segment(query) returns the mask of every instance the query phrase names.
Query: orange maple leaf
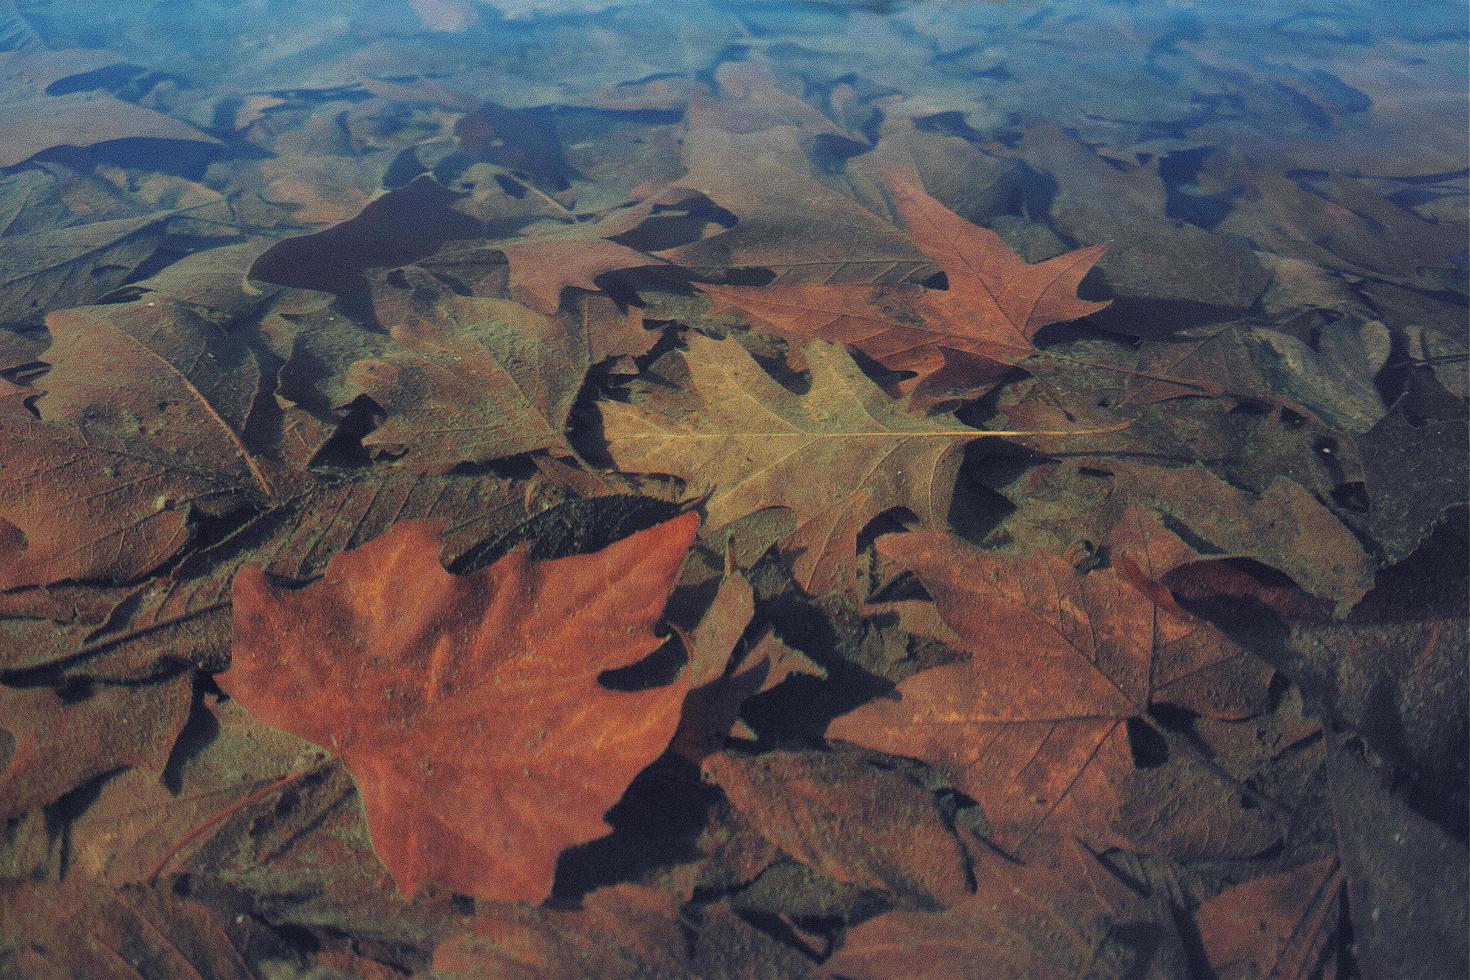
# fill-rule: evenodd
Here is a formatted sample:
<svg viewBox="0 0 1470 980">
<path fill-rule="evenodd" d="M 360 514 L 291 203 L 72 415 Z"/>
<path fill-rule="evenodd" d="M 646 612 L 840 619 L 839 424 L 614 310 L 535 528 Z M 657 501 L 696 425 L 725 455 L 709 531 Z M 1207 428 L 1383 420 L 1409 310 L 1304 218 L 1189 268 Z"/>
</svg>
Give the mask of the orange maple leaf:
<svg viewBox="0 0 1470 980">
<path fill-rule="evenodd" d="M 933 403 L 993 384 L 1009 369 L 1038 352 L 1031 341 L 1042 327 L 1096 313 L 1109 304 L 1078 299 L 1075 289 L 1107 248 L 1106 243 L 1081 249 L 1032 265 L 1017 257 L 996 233 L 963 220 L 913 182 L 889 175 L 887 182 L 894 201 L 917 247 L 944 270 L 949 286 L 945 291 L 916 285 L 822 284 L 769 287 L 701 286 L 719 308 L 738 308 L 760 319 L 785 336 L 799 342 L 817 339 L 848 343 L 892 370 L 916 372 L 912 393 L 920 402 Z"/>
<path fill-rule="evenodd" d="M 663 752 L 676 729 L 689 681 L 633 692 L 612 691 L 597 684 L 598 674 L 637 662 L 661 644 L 654 631 L 700 522 L 688 513 L 591 554 L 537 562 L 521 549 L 470 575 L 453 576 L 440 565 L 440 521 L 407 522 L 330 562 L 324 578 L 303 589 L 282 588 L 253 565 L 236 576 L 234 591 L 235 629 L 232 667 L 219 677 L 220 686 L 258 718 L 336 752 L 358 785 L 375 850 L 402 893 L 411 895 L 428 882 L 486 899 L 540 902 L 550 895 L 557 856 L 566 848 L 607 834 L 603 814 L 617 802 L 635 775 Z"/>
</svg>

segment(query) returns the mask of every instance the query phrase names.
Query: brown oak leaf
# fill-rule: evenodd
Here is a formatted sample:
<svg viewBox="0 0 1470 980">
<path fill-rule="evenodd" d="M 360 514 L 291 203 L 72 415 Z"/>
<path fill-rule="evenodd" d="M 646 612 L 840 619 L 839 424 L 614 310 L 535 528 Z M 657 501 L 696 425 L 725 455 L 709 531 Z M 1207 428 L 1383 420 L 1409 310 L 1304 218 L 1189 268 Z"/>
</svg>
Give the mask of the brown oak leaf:
<svg viewBox="0 0 1470 980">
<path fill-rule="evenodd" d="M 698 517 L 687 514 L 591 554 L 534 562 L 523 548 L 472 574 L 456 577 L 441 567 L 438 523 L 410 521 L 330 562 L 323 579 L 301 590 L 282 589 L 253 565 L 235 577 L 233 664 L 218 683 L 258 718 L 338 753 L 354 778 L 364 805 L 375 850 L 405 895 L 431 883 L 483 898 L 539 902 L 549 896 L 557 857 L 565 848 L 606 834 L 603 818 L 635 776 L 665 750 L 677 725 L 688 681 L 628 693 L 600 687 L 598 674 L 637 662 L 662 642 L 653 632 L 696 532 Z"/>
<path fill-rule="evenodd" d="M 905 506 L 929 527 L 946 525 L 963 445 L 970 440 L 1003 434 L 971 429 L 950 415 L 920 416 L 886 395 L 839 346 L 815 341 L 803 351 L 812 375 L 807 393 L 795 395 L 770 376 L 740 344 L 691 334 L 686 350 L 672 352 L 654 366 L 656 376 L 679 375 L 677 383 L 642 382 L 629 402 L 599 402 L 607 450 L 620 470 L 674 475 L 686 481 L 695 492 L 708 494 L 705 506 L 712 526 L 718 528 L 765 507 L 782 506 L 794 512 L 798 528 L 785 544 L 802 550 L 797 560 L 797 577 L 807 582 L 824 561 L 851 567 L 860 527 L 886 509 Z"/>
<path fill-rule="evenodd" d="M 1257 853 L 1275 840 L 1280 831 L 1253 809 L 1229 805 L 1238 792 L 1229 781 L 1202 767 L 1184 767 L 1172 783 L 1190 806 L 1166 793 L 1145 802 L 1130 798 L 1129 780 L 1135 771 L 1129 728 L 1144 725 L 1150 707 L 1168 703 L 1213 718 L 1243 718 L 1264 709 L 1270 671 L 1212 627 L 1180 610 L 1145 579 L 1149 555 L 1116 555 L 1114 566 L 1081 574 L 1060 556 L 997 557 L 948 534 L 918 532 L 879 538 L 879 554 L 915 572 L 972 658 L 921 672 L 899 683 L 896 699 L 874 701 L 832 721 L 827 735 L 881 751 L 913 757 L 938 765 L 984 808 L 994 841 L 1022 857 L 1056 835 L 1073 835 L 1102 846 L 1146 845 L 1178 853 Z M 1157 827 L 1138 812 L 1145 803 L 1165 824 Z"/>
<path fill-rule="evenodd" d="M 704 286 L 718 307 L 741 309 L 797 342 L 815 339 L 848 343 L 892 370 L 916 372 L 911 389 L 921 402 L 931 403 L 988 386 L 1008 370 L 1036 352 L 1032 339 L 1043 326 L 1100 312 L 1108 303 L 1080 300 L 1076 295 L 1077 286 L 1105 251 L 1106 245 L 1091 246 L 1033 265 L 1020 260 L 993 231 L 971 224 L 943 206 L 916 184 L 890 175 L 887 186 L 918 248 L 944 269 L 949 288 L 940 291 L 909 283 L 881 286 L 863 284 L 756 287 Z"/>
</svg>

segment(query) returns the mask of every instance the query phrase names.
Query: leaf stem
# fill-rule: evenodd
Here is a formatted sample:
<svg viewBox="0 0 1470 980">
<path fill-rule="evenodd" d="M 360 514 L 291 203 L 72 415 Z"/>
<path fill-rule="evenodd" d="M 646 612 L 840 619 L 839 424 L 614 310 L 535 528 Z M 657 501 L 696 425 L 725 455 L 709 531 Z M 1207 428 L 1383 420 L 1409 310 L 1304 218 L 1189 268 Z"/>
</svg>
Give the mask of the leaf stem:
<svg viewBox="0 0 1470 980">
<path fill-rule="evenodd" d="M 148 884 L 155 884 L 159 876 L 172 860 L 188 845 L 244 808 L 295 783 L 320 770 L 335 760 L 335 756 L 327 756 L 307 768 L 287 775 L 269 783 L 220 811 L 205 821 L 197 825 L 172 845 L 167 850 L 145 879 Z"/>
</svg>

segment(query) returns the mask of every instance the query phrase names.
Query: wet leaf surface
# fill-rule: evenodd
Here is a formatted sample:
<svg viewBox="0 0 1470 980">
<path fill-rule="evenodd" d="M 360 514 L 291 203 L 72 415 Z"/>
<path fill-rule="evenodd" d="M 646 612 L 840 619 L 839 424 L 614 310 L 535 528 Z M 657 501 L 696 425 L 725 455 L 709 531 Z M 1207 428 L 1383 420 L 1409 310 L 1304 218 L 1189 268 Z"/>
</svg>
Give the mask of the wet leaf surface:
<svg viewBox="0 0 1470 980">
<path fill-rule="evenodd" d="M 406 896 L 431 883 L 487 898 L 539 901 L 549 896 L 556 857 L 564 848 L 603 835 L 603 816 L 638 772 L 664 751 L 676 725 L 686 686 L 681 683 L 639 692 L 608 692 L 596 684 L 599 673 L 636 663 L 659 645 L 652 632 L 696 525 L 686 516 L 591 555 L 534 564 L 521 549 L 471 576 L 452 576 L 439 565 L 440 535 L 428 524 L 408 523 L 333 560 L 322 580 L 300 591 L 282 590 L 253 565 L 235 579 L 235 639 L 230 670 L 220 675 L 223 688 L 256 716 L 302 736 L 341 756 L 360 790 L 378 854 Z M 412 617 L 395 613 L 385 600 L 393 592 Z M 473 823 L 456 816 L 466 810 L 478 814 Z M 588 663 L 588 644 L 599 653 Z"/>
<path fill-rule="evenodd" d="M 1116 555 L 1115 567 L 1081 574 L 1061 558 L 994 559 L 944 534 L 919 533 L 880 539 L 880 553 L 915 572 L 972 658 L 921 672 L 900 683 L 893 699 L 875 701 L 837 719 L 828 728 L 829 737 L 931 762 L 950 774 L 958 788 L 981 803 L 996 843 L 1021 857 L 1049 847 L 1058 836 L 1078 836 L 1099 846 L 1141 843 L 1179 853 L 1249 856 L 1264 850 L 1277 836 L 1268 816 L 1240 808 L 1235 790 L 1203 759 L 1172 759 L 1172 786 L 1155 788 L 1144 801 L 1130 799 L 1132 772 L 1162 764 L 1139 745 L 1149 739 L 1151 710 L 1166 704 L 1208 717 L 1239 718 L 1264 710 L 1269 671 L 1220 633 L 1179 610 L 1167 596 L 1151 594 L 1144 570 L 1150 563 L 1148 549 Z M 1151 820 L 1129 819 L 1139 805 L 1149 808 Z M 1175 805 L 1174 792 L 1197 805 Z"/>
<path fill-rule="evenodd" d="M 1445 6 L 932 2 L 836 3 L 465 0 L 53 3 L 0 0 L 0 973 L 7 976 L 702 977 L 1441 976 L 1464 966 L 1467 760 L 1465 35 Z"/>
<path fill-rule="evenodd" d="M 1006 368 L 1033 353 L 1032 339 L 1043 326 L 1100 312 L 1107 304 L 1077 299 L 1074 290 L 1105 250 L 1104 245 L 1081 250 L 1032 266 L 1017 258 L 995 233 L 964 221 L 911 182 L 890 177 L 888 188 L 918 248 L 945 272 L 949 286 L 943 291 L 903 285 L 887 287 L 814 285 L 770 288 L 704 287 L 718 303 L 746 310 L 795 341 L 816 339 L 848 343 L 890 369 L 915 372 L 914 397 L 923 404 L 933 403 L 952 391 L 976 394 L 1000 378 Z"/>
</svg>

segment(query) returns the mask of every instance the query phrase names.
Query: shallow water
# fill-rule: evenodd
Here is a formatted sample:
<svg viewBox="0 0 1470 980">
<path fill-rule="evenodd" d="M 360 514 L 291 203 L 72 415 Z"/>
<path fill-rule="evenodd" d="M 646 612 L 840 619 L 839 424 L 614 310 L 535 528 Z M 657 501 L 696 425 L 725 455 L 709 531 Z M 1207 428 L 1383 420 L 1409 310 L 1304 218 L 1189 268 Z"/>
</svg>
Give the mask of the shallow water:
<svg viewBox="0 0 1470 980">
<path fill-rule="evenodd" d="M 980 976 L 1249 974 L 1453 975 L 1465 957 L 1467 40 L 1464 4 L 1100 2 L 647 2 L 492 0 L 0 2 L 0 818 L 0 975 L 114 976 L 120 956 L 144 976 L 891 976 L 951 964 Z M 1079 924 L 1063 940 L 1037 918 Z"/>
</svg>

